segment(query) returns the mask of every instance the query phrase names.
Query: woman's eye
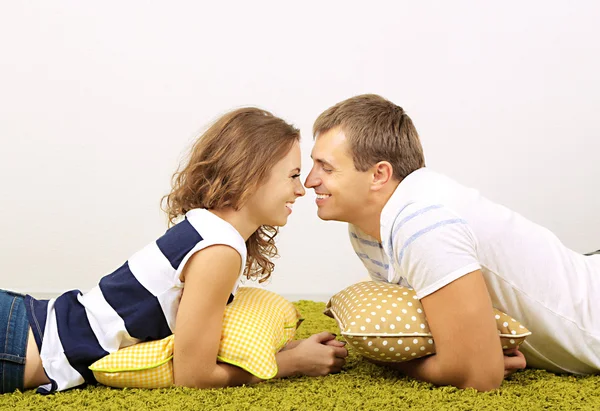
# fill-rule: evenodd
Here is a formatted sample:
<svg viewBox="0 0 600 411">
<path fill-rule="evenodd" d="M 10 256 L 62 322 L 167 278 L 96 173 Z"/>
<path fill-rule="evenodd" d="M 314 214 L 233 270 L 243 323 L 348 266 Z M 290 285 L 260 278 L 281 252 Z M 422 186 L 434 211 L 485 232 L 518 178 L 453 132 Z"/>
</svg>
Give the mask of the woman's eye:
<svg viewBox="0 0 600 411">
<path fill-rule="evenodd" d="M 300 177 L 300 174 L 296 174 L 291 176 L 293 177 L 291 178 L 295 179 Z"/>
</svg>

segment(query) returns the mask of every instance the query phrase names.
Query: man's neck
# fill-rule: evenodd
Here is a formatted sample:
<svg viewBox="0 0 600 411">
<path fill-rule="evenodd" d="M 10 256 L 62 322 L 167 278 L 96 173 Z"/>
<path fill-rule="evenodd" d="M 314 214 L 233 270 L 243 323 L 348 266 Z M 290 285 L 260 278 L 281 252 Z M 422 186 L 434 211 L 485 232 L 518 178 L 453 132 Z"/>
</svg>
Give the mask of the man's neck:
<svg viewBox="0 0 600 411">
<path fill-rule="evenodd" d="M 374 201 L 369 204 L 365 204 L 363 209 L 360 214 L 355 215 L 355 218 L 349 223 L 359 228 L 362 232 L 374 238 L 381 243 L 380 224 L 381 213 L 386 203 L 387 199 L 381 198 L 376 201 Z"/>
<path fill-rule="evenodd" d="M 388 189 L 380 191 L 371 206 L 366 209 L 362 216 L 350 223 L 356 226 L 365 233 L 381 242 L 381 234 L 380 230 L 381 222 L 381 214 L 385 206 L 395 191 L 399 184 L 399 182 L 392 182 L 387 188 Z"/>
<path fill-rule="evenodd" d="M 377 216 L 376 220 L 372 218 L 368 220 L 373 220 L 371 221 L 364 220 L 359 222 L 351 223 L 354 225 L 366 234 L 374 238 L 379 242 L 381 242 L 380 225 L 380 212 Z"/>
</svg>

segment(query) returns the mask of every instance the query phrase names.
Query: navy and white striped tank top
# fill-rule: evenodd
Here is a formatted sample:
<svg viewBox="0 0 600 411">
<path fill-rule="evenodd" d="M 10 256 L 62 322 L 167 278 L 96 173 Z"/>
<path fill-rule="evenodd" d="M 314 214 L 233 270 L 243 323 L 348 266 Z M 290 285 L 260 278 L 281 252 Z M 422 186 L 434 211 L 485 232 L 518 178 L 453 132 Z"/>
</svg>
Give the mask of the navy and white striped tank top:
<svg viewBox="0 0 600 411">
<path fill-rule="evenodd" d="M 39 350 L 45 372 L 52 383 L 38 388 L 38 392 L 44 394 L 67 389 L 86 383 L 96 383 L 93 374 L 88 368 L 95 361 L 119 349 L 139 342 L 161 339 L 171 335 L 175 327 L 176 316 L 184 284 L 179 278 L 185 264 L 194 253 L 211 245 L 220 244 L 228 245 L 237 250 L 242 258 L 240 277 L 246 265 L 246 243 L 238 232 L 228 223 L 205 209 L 194 209 L 187 213 L 185 219 L 169 229 L 164 235 L 133 255 L 118 269 L 102 278 L 96 287 L 84 294 L 77 290 L 69 291 L 54 299 L 48 300 L 37 300 L 30 296 L 25 299 L 29 321 Z M 230 296 L 230 302 L 237 288 L 237 283 Z"/>
</svg>

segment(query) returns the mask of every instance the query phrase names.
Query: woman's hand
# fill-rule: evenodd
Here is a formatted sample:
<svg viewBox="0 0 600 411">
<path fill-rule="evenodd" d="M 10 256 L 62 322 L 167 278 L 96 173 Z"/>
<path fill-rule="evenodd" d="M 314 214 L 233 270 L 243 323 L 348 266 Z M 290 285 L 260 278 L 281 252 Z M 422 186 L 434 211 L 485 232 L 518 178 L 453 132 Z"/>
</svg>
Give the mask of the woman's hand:
<svg viewBox="0 0 600 411">
<path fill-rule="evenodd" d="M 302 342 L 306 340 L 305 339 L 301 339 L 299 340 L 293 340 L 291 341 L 283 347 L 280 351 L 283 351 L 295 348 L 297 346 Z M 334 338 L 332 339 L 327 341 L 322 344 L 339 347 L 344 347 L 347 343 L 343 341 L 339 341 Z M 335 334 L 331 334 L 335 337 L 338 336 Z"/>
<path fill-rule="evenodd" d="M 309 376 L 321 376 L 333 373 L 339 372 L 345 363 L 345 359 L 348 353 L 344 342 L 335 340 L 335 335 L 325 331 L 320 333 L 315 334 L 304 340 L 291 341 L 284 349 L 294 355 L 294 361 L 299 374 Z"/>
</svg>

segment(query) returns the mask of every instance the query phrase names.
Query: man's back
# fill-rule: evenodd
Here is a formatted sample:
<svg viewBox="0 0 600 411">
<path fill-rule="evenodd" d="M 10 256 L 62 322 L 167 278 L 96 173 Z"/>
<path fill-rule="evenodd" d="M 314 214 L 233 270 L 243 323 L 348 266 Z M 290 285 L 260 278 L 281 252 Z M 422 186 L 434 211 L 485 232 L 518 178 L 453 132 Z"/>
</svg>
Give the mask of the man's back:
<svg viewBox="0 0 600 411">
<path fill-rule="evenodd" d="M 521 348 L 531 366 L 550 370 L 577 373 L 597 373 L 600 369 L 600 255 L 586 257 L 565 247 L 553 233 L 516 213 L 483 197 L 479 193 L 429 169 L 423 168 L 412 173 L 402 181 L 382 211 L 381 228 L 382 248 L 393 262 L 389 267 L 388 280 L 393 282 L 406 281 L 413 286 L 420 298 L 432 293 L 463 275 L 480 268 L 483 274 L 494 306 L 523 322 L 533 333 Z M 355 247 L 361 248 L 360 241 L 353 240 Z M 362 238 L 365 234 L 355 230 L 355 235 Z"/>
</svg>

